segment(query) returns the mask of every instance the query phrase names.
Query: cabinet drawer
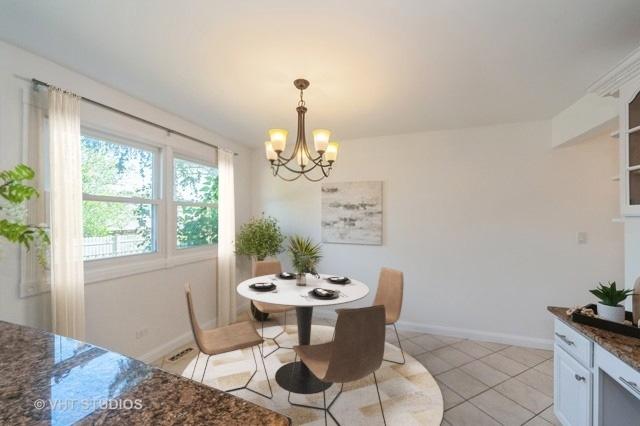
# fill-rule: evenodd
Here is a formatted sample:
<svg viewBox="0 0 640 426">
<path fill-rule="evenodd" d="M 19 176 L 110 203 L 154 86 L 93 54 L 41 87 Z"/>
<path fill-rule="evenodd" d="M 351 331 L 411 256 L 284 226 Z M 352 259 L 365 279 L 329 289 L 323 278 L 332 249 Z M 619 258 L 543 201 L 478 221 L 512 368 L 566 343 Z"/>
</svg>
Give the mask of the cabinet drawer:
<svg viewBox="0 0 640 426">
<path fill-rule="evenodd" d="M 593 346 L 592 342 L 559 320 L 555 320 L 555 343 L 571 355 L 583 365 L 588 368 L 592 368 L 593 350 Z"/>
<path fill-rule="evenodd" d="M 640 400 L 640 372 L 631 367 L 604 349 L 597 345 L 596 346 L 594 358 L 595 359 L 594 363 L 597 369 L 604 371 L 606 373 L 613 379 L 625 388 L 631 395 Z"/>
</svg>

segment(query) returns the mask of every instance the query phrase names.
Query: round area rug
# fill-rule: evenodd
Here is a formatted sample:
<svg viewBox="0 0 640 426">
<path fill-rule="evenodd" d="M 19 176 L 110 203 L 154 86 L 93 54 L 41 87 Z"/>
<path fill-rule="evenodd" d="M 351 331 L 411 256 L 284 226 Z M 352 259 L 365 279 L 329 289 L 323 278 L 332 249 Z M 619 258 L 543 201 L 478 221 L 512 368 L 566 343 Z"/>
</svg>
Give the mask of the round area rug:
<svg viewBox="0 0 640 426">
<path fill-rule="evenodd" d="M 406 364 L 398 365 L 385 361 L 376 373 L 386 419 L 388 425 L 440 425 L 443 415 L 443 398 L 437 383 L 425 367 L 405 352 Z M 294 352 L 289 349 L 281 349 L 266 358 L 265 362 L 274 396 L 271 400 L 262 397 L 246 390 L 235 391 L 233 394 L 290 417 L 295 425 L 324 425 L 324 411 L 291 406 L 287 400 L 288 393 L 276 383 L 275 374 L 281 366 L 294 360 Z M 344 384 L 343 393 L 330 409 L 342 425 L 370 425 L 383 424 L 373 376 L 358 381 Z M 230 389 L 244 385 L 255 367 L 250 349 L 210 357 L 203 384 L 220 389 Z M 185 377 L 200 381 L 204 372 L 206 356 L 201 355 L 196 367 L 196 356 L 183 361 L 177 370 Z M 268 395 L 268 387 L 257 347 L 255 351 L 259 371 L 248 386 Z M 330 326 L 313 325 L 311 335 L 312 344 L 331 341 L 334 329 Z M 323 402 L 322 393 L 312 395 L 291 394 L 293 402 L 322 407 Z M 297 326 L 287 326 L 286 332 L 278 338 L 279 345 L 291 347 L 297 343 Z M 386 342 L 384 358 L 401 360 L 400 349 Z M 265 337 L 273 336 L 282 330 L 280 325 L 265 327 Z M 327 392 L 327 404 L 331 401 L 341 387 L 335 383 Z M 266 354 L 275 348 L 271 340 L 266 340 L 264 348 Z M 329 416 L 329 424 L 334 424 Z"/>
</svg>

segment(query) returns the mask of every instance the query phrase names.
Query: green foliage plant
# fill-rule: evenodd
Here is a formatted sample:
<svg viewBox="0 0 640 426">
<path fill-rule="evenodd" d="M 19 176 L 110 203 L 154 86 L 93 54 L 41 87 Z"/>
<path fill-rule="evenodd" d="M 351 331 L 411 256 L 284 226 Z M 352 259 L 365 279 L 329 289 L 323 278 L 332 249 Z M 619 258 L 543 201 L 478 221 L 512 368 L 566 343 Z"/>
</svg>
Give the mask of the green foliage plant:
<svg viewBox="0 0 640 426">
<path fill-rule="evenodd" d="M 627 298 L 628 296 L 633 295 L 633 290 L 629 289 L 625 289 L 617 290 L 615 282 L 609 282 L 608 285 L 599 284 L 598 288 L 589 291 L 597 297 L 603 305 L 612 306 L 617 306 Z"/>
<path fill-rule="evenodd" d="M 322 257 L 322 253 L 320 244 L 314 244 L 312 240 L 295 234 L 294 236 L 290 237 L 288 251 L 291 257 L 293 266 L 298 274 L 306 273 L 317 274 L 317 265 Z"/>
<path fill-rule="evenodd" d="M 262 216 L 252 218 L 242 226 L 236 238 L 236 254 L 241 255 L 253 256 L 260 261 L 264 260 L 267 256 L 274 256 L 283 251 L 282 245 L 285 239 L 275 218 Z"/>
<path fill-rule="evenodd" d="M 23 204 L 31 199 L 39 196 L 38 191 L 25 182 L 35 179 L 35 171 L 22 163 L 12 169 L 0 171 L 0 195 L 2 203 L 0 205 L 0 236 L 12 243 L 16 243 L 23 246 L 29 251 L 35 245 L 38 249 L 38 260 L 42 265 L 46 265 L 46 250 L 50 243 L 49 237 L 45 226 L 39 225 L 33 225 L 25 223 L 26 210 Z"/>
</svg>

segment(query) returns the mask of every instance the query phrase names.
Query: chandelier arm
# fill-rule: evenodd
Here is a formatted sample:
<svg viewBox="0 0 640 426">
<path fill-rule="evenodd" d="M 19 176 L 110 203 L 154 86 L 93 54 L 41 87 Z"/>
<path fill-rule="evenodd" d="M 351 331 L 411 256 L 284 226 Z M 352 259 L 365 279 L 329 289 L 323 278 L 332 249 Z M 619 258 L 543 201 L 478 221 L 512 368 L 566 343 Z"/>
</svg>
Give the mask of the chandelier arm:
<svg viewBox="0 0 640 426">
<path fill-rule="evenodd" d="M 317 182 L 320 181 L 329 176 L 329 173 L 326 173 L 324 169 L 322 169 L 322 175 L 316 179 L 312 178 L 306 174 L 304 174 L 305 178 L 309 181 L 313 182 Z"/>
<path fill-rule="evenodd" d="M 303 174 L 297 173 L 291 178 L 287 178 L 285 177 L 281 174 L 277 174 L 273 175 L 276 176 L 280 178 L 285 181 L 290 182 L 294 181 L 300 178 Z"/>
</svg>

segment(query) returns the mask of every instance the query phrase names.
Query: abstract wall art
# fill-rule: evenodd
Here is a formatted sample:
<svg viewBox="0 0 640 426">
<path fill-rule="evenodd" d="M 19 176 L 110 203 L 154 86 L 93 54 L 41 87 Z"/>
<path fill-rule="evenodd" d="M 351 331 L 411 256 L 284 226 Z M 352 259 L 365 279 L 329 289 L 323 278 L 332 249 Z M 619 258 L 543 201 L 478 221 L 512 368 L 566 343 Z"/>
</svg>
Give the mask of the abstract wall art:
<svg viewBox="0 0 640 426">
<path fill-rule="evenodd" d="M 382 245 L 382 181 L 367 181 L 365 182 L 353 182 L 323 183 L 321 190 L 321 215 L 322 241 L 326 243 L 333 243 Z"/>
</svg>

